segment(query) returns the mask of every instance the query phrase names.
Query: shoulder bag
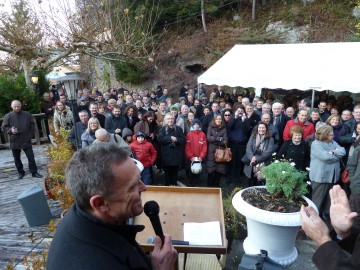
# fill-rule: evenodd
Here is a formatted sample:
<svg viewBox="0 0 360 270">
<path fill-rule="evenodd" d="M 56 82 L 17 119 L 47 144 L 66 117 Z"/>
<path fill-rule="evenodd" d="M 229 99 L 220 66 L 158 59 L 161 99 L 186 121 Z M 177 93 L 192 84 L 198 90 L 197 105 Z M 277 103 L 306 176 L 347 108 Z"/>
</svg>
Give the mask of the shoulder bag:
<svg viewBox="0 0 360 270">
<path fill-rule="evenodd" d="M 346 167 L 341 158 L 339 159 L 341 164 L 342 169 L 340 175 L 340 179 L 343 184 L 349 184 L 350 182 L 349 174 L 349 170 Z"/>
<path fill-rule="evenodd" d="M 225 144 L 225 148 L 220 146 L 216 149 L 215 154 L 215 162 L 222 163 L 227 163 L 231 161 L 232 159 L 232 153 L 230 148 L 228 148 L 226 142 Z"/>
</svg>

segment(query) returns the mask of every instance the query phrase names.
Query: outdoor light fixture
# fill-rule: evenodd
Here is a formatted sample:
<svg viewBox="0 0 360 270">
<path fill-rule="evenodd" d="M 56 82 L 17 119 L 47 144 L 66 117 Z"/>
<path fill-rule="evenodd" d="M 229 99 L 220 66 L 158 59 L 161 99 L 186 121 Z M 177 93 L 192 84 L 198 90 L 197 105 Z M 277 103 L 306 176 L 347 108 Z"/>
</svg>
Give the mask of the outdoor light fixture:
<svg viewBox="0 0 360 270">
<path fill-rule="evenodd" d="M 37 71 L 33 71 L 31 75 L 30 76 L 31 80 L 34 85 L 38 85 L 39 83 L 39 76 Z"/>
</svg>

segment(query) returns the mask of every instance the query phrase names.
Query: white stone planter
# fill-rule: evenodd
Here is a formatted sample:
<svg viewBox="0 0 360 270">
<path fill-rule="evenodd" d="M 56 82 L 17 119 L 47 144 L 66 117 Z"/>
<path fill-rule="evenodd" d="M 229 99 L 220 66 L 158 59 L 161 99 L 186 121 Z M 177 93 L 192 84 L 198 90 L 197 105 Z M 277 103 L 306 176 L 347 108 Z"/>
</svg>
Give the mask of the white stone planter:
<svg viewBox="0 0 360 270">
<path fill-rule="evenodd" d="M 247 225 L 248 235 L 243 244 L 244 250 L 246 254 L 259 254 L 261 249 L 267 250 L 269 257 L 275 261 L 286 267 L 292 264 L 297 259 L 298 253 L 295 244 L 297 234 L 301 225 L 299 212 L 291 213 L 280 213 L 272 212 L 260 209 L 249 204 L 242 199 L 242 194 L 245 190 L 253 188 L 266 188 L 263 186 L 252 187 L 241 190 L 233 197 L 232 204 L 237 211 L 246 217 Z M 303 197 L 314 209 L 317 209 L 313 202 L 309 198 Z"/>
</svg>

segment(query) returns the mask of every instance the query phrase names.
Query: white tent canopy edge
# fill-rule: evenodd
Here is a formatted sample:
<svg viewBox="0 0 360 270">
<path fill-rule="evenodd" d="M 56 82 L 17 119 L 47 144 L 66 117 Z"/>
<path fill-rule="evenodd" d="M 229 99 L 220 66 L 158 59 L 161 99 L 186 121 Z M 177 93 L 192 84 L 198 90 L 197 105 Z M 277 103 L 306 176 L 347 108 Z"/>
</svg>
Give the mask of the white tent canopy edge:
<svg viewBox="0 0 360 270">
<path fill-rule="evenodd" d="M 322 90 L 331 90 L 336 92 L 347 91 L 355 93 L 360 93 L 360 74 L 359 70 L 360 56 L 360 42 L 340 42 L 338 43 L 310 43 L 288 44 L 268 44 L 246 45 L 236 45 L 198 78 L 198 83 L 204 83 L 208 85 L 253 87 L 257 89 L 256 93 L 263 88 L 275 88 L 309 90 L 309 89 Z"/>
</svg>

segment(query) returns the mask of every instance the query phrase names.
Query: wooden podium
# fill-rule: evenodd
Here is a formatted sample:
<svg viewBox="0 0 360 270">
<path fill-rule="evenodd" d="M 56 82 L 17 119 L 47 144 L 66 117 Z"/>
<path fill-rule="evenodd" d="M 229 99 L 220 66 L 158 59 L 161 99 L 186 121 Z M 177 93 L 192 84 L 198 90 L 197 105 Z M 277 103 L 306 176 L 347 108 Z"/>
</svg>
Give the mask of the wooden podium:
<svg viewBox="0 0 360 270">
<path fill-rule="evenodd" d="M 184 240 L 184 222 L 203 222 L 218 221 L 220 222 L 222 242 L 222 246 L 203 246 L 173 245 L 179 253 L 218 254 L 226 254 L 226 248 L 224 220 L 221 188 L 203 188 L 179 187 L 147 186 L 147 191 L 142 193 L 142 198 L 143 204 L 151 200 L 158 202 L 160 209 L 159 215 L 163 230 L 165 234 L 170 234 L 173 240 Z M 136 240 L 142 247 L 145 252 L 149 252 L 153 250 L 153 244 L 147 244 L 147 238 L 155 235 L 153 228 L 148 217 L 143 213 L 139 216 L 135 217 L 134 224 L 145 225 L 145 230 L 137 234 Z"/>
</svg>

